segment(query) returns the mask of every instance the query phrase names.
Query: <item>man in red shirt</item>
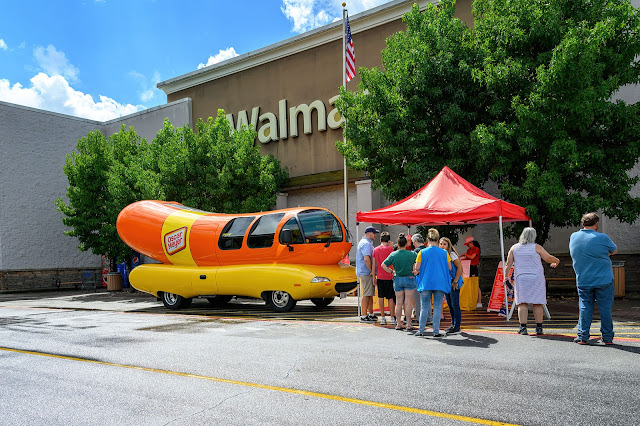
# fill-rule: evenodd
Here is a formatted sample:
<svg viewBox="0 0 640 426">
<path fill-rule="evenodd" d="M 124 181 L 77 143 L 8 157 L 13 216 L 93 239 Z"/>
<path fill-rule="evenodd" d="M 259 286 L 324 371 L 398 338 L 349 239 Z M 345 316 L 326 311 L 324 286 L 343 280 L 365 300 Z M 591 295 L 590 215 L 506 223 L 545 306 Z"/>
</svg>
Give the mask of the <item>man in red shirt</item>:
<svg viewBox="0 0 640 426">
<path fill-rule="evenodd" d="M 465 239 L 465 244 L 469 249 L 459 258 L 464 259 L 470 259 L 470 270 L 469 277 L 479 277 L 479 270 L 478 266 L 479 262 L 480 250 L 479 246 L 472 235 Z M 478 296 L 476 308 L 482 308 L 482 299 L 480 287 L 478 285 Z"/>
<path fill-rule="evenodd" d="M 380 234 L 381 244 L 373 250 L 373 283 L 377 286 L 381 319 L 379 325 L 386 325 L 385 310 L 385 297 L 388 301 L 388 304 L 391 317 L 390 324 L 397 325 L 396 319 L 394 315 L 395 311 L 395 293 L 393 285 L 393 275 L 385 271 L 381 266 L 382 264 L 393 250 L 393 246 L 390 240 L 390 234 L 385 231 Z"/>
</svg>

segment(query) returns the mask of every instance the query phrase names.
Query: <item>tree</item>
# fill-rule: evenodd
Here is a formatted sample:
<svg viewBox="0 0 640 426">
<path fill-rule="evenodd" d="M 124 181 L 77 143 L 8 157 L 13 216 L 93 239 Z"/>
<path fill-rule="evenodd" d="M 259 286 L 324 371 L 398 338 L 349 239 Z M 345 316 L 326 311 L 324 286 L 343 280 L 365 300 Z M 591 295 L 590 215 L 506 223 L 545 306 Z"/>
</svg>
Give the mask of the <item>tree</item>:
<svg viewBox="0 0 640 426">
<path fill-rule="evenodd" d="M 133 251 L 120 239 L 116 226 L 117 217 L 122 209 L 134 202 L 147 199 L 164 199 L 164 190 L 160 184 L 160 175 L 154 170 L 155 162 L 149 144 L 134 131 L 133 126 L 127 130 L 123 123 L 119 132 L 109 137 L 112 161 L 108 173 L 107 185 L 110 198 L 106 208 L 109 213 L 109 220 L 104 223 L 104 228 L 108 234 L 109 238 L 104 244 L 109 249 L 108 254 L 104 253 L 109 259 L 127 260 L 132 257 Z"/>
<path fill-rule="evenodd" d="M 236 132 L 232 129 L 223 111 L 219 110 L 216 119 L 210 118 L 206 121 L 198 120 L 196 133 L 189 127 L 176 128 L 167 121 L 157 135 L 152 144 L 152 149 L 157 159 L 157 170 L 161 178 L 161 184 L 168 200 L 178 201 L 188 206 L 210 211 L 226 213 L 239 213 L 269 210 L 275 205 L 277 193 L 288 179 L 288 173 L 272 155 L 260 156 L 259 147 L 254 145 L 256 133 L 245 128 Z"/>
<path fill-rule="evenodd" d="M 68 204 L 60 198 L 56 202 L 57 209 L 64 214 L 63 223 L 72 228 L 64 234 L 78 238 L 79 249 L 116 260 L 129 259 L 133 252 L 119 237 L 116 226 L 117 216 L 123 208 L 134 202 L 146 199 L 164 199 L 181 202 L 188 206 L 210 211 L 233 213 L 261 211 L 273 208 L 277 194 L 288 178 L 288 173 L 273 156 L 260 156 L 259 147 L 254 146 L 255 132 L 244 129 L 233 132 L 223 112 L 219 111 L 217 120 L 197 121 L 197 134 L 188 126 L 176 129 L 167 119 L 151 145 L 123 124 L 120 131 L 106 139 L 100 131 L 91 132 L 77 142 L 76 151 L 68 155 L 63 169 L 69 180 L 67 191 Z"/>
<path fill-rule="evenodd" d="M 130 203 L 141 199 L 162 197 L 158 177 L 148 169 L 148 148 L 145 140 L 140 138 L 132 127 L 127 129 L 123 124 L 119 132 L 106 139 L 100 131 L 94 131 L 78 141 L 76 151 L 68 155 L 63 169 L 69 181 L 67 192 L 68 204 L 59 197 L 55 204 L 64 215 L 63 223 L 71 229 L 64 234 L 78 238 L 80 250 L 85 251 L 91 250 L 95 255 L 104 255 L 111 259 L 127 259 L 131 256 L 132 250 L 122 242 L 117 233 L 116 220 L 120 210 Z"/>
<path fill-rule="evenodd" d="M 438 7 L 429 4 L 423 14 L 415 7 L 403 18 L 408 29 L 389 38 L 382 56 L 383 70 L 359 70 L 362 80 L 356 93 L 342 91 L 337 106 L 346 119 L 347 144 L 337 144 L 352 168 L 369 170 L 373 182 L 390 199 L 400 199 L 425 184 L 445 163 L 478 187 L 491 180 L 497 183 L 504 199 L 526 207 L 538 232 L 539 243 L 547 240 L 551 226 L 578 225 L 582 213 L 602 209 L 607 216 L 631 223 L 640 215 L 640 198 L 628 194 L 639 178 L 628 174 L 640 156 L 639 106 L 613 100 L 619 87 L 640 82 L 640 67 L 635 58 L 640 52 L 640 17 L 628 1 L 601 0 L 581 1 L 555 0 L 477 0 L 472 7 L 476 25 L 472 30 L 453 16 L 455 2 L 446 0 Z M 508 234 L 518 233 L 518 226 L 511 225 Z"/>
</svg>

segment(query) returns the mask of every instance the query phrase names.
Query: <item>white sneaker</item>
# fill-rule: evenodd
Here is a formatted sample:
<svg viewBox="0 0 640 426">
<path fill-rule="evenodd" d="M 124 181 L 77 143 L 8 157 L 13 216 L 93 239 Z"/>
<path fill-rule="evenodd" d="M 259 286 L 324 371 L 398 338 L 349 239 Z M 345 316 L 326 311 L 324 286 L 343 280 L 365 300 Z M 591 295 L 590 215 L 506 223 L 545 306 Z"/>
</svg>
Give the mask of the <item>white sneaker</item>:
<svg viewBox="0 0 640 426">
<path fill-rule="evenodd" d="M 482 303 L 477 303 L 476 308 L 479 309 L 483 308 L 483 307 Z"/>
<path fill-rule="evenodd" d="M 390 325 L 395 325 L 393 326 L 397 325 L 397 322 L 395 317 L 391 317 L 390 321 Z"/>
<path fill-rule="evenodd" d="M 380 325 L 387 325 L 386 318 L 384 317 L 383 316 L 380 320 Z"/>
</svg>

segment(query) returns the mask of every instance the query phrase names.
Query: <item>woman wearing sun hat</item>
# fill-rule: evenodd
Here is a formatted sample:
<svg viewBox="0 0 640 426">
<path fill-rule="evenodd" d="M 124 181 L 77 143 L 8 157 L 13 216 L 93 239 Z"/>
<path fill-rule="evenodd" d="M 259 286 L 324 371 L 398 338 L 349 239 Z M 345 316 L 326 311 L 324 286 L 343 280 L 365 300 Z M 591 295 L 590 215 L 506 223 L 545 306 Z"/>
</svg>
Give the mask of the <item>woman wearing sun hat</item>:
<svg viewBox="0 0 640 426">
<path fill-rule="evenodd" d="M 479 271 L 478 264 L 479 266 L 480 246 L 475 240 L 473 236 L 470 236 L 465 239 L 464 243 L 468 248 L 467 252 L 461 256 L 460 255 L 460 259 L 467 259 L 471 261 L 470 266 L 470 270 L 469 277 L 479 277 Z M 482 297 L 480 288 L 478 285 L 478 297 L 477 301 L 476 308 L 482 308 Z"/>
</svg>

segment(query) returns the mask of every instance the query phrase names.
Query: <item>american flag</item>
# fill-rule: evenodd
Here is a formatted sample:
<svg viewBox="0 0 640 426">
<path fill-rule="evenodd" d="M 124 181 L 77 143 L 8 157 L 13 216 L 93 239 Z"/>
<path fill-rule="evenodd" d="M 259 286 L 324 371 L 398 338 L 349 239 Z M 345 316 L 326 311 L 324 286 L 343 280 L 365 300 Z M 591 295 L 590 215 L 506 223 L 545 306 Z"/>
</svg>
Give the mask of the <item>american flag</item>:
<svg viewBox="0 0 640 426">
<path fill-rule="evenodd" d="M 346 53 L 345 58 L 346 78 L 347 82 L 348 82 L 355 77 L 355 54 L 348 16 L 346 18 Z"/>
</svg>

